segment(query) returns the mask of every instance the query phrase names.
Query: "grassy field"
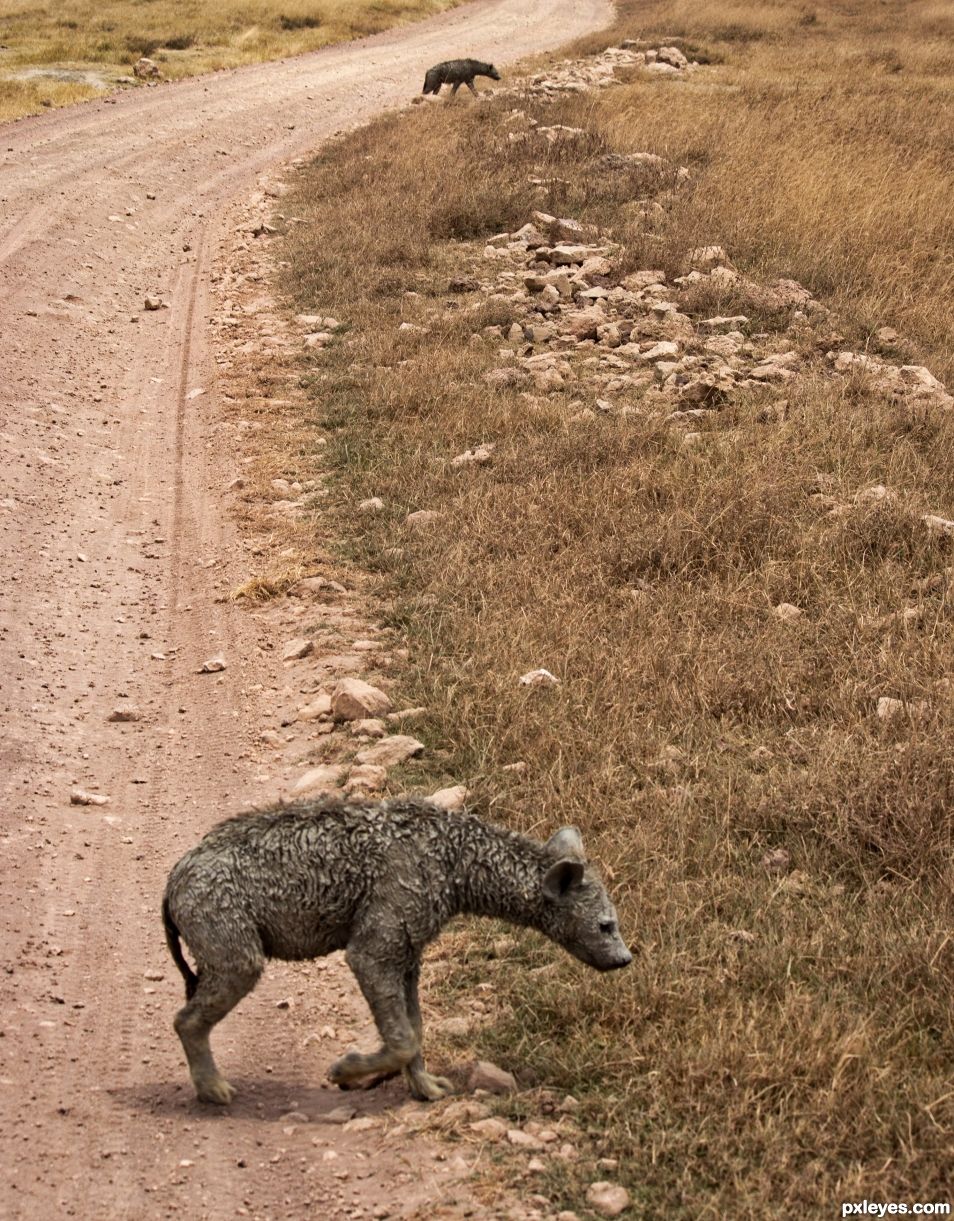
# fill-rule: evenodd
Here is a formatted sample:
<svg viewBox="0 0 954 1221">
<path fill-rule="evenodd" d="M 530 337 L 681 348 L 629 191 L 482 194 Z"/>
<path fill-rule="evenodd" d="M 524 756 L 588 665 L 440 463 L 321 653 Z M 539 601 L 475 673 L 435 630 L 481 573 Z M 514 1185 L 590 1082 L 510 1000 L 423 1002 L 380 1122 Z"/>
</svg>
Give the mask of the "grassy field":
<svg viewBox="0 0 954 1221">
<path fill-rule="evenodd" d="M 332 43 L 374 33 L 407 20 L 422 17 L 453 6 L 456 0 L 179 0 L 61 0 L 42 4 L 29 0 L 0 0 L 0 121 L 92 97 L 130 73 L 140 55 L 154 58 L 166 78 L 176 78 L 310 51 Z"/>
<path fill-rule="evenodd" d="M 492 982 L 496 1020 L 459 1044 L 579 1099 L 584 1155 L 577 1163 L 550 1158 L 534 1189 L 588 1217 L 583 1197 L 599 1156 L 616 1157 L 637 1217 L 835 1217 L 846 1200 L 947 1201 L 954 1154 L 954 978 L 951 541 L 929 536 L 920 515 L 954 516 L 954 413 L 900 405 L 863 378 L 838 379 L 825 372 L 825 345 L 875 351 L 878 327 L 898 328 L 897 357 L 953 376 L 954 59 L 950 5 L 787 0 L 624 2 L 612 38 L 674 39 L 707 66 L 682 83 L 631 74 L 621 87 L 546 104 L 509 100 L 429 106 L 348 137 L 318 157 L 283 210 L 304 219 L 282 244 L 282 286 L 294 308 L 345 319 L 349 333 L 306 366 L 315 417 L 337 470 L 328 508 L 351 558 L 377 572 L 385 611 L 410 642 L 405 697 L 432 710 L 422 734 L 439 764 L 407 781 L 465 780 L 487 816 L 539 834 L 575 822 L 611 879 L 638 962 L 619 978 L 590 977 L 556 952 L 527 934 L 505 958 L 488 957 L 486 929 L 461 933 L 443 986 L 464 1001 L 478 982 Z M 746 392 L 696 424 L 701 441 L 690 447 L 660 411 L 579 415 L 593 397 L 584 364 L 566 389 L 536 394 L 482 382 L 501 358 L 479 329 L 513 322 L 509 300 L 448 293 L 450 277 L 487 278 L 486 237 L 522 226 L 537 208 L 603 226 L 622 247 L 609 283 L 638 268 L 683 269 L 689 248 L 719 242 L 751 277 L 797 277 L 833 310 L 807 325 L 788 314 L 753 318 L 766 342 L 789 339 L 804 369 L 778 393 Z M 592 171 L 604 151 L 653 151 L 692 171 L 682 191 L 661 190 L 653 224 L 639 219 L 648 188 Z M 541 122 L 586 129 L 582 154 L 511 138 L 514 105 Z M 874 708 L 880 696 L 926 701 L 924 715 L 879 720 Z M 497 443 L 492 464 L 454 469 L 448 459 L 483 440 Z M 679 303 L 695 320 L 738 304 L 685 292 Z M 528 692 L 516 678 L 537 665 L 556 673 L 559 687 Z M 403 516 L 422 507 L 442 513 L 426 531 L 409 532 Z M 369 520 L 353 506 L 372 495 L 387 509 Z M 854 498 L 876 483 L 890 490 L 881 502 Z M 772 613 L 784 601 L 803 612 L 790 623 Z M 304 477 L 309 451 L 287 457 Z"/>
</svg>

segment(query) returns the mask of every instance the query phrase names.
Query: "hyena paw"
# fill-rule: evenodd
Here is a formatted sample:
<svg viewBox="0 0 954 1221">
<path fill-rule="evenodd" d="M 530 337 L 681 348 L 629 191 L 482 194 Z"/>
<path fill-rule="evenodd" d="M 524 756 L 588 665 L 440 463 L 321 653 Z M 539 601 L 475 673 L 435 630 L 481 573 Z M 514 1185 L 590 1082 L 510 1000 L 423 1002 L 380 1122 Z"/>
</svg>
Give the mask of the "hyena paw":
<svg viewBox="0 0 954 1221">
<path fill-rule="evenodd" d="M 343 1089 L 354 1088 L 356 1082 L 367 1075 L 366 1057 L 358 1052 L 353 1051 L 333 1062 L 329 1070 L 328 1077 L 331 1082 Z"/>
<path fill-rule="evenodd" d="M 455 1093 L 455 1086 L 448 1078 L 432 1075 L 424 1070 L 408 1075 L 408 1083 L 413 1097 L 418 1100 L 425 1101 L 436 1101 Z"/>
<path fill-rule="evenodd" d="M 228 1105 L 233 1101 L 236 1091 L 227 1080 L 220 1076 L 214 1076 L 201 1079 L 195 1082 L 197 1096 L 200 1101 L 224 1106 Z"/>
</svg>

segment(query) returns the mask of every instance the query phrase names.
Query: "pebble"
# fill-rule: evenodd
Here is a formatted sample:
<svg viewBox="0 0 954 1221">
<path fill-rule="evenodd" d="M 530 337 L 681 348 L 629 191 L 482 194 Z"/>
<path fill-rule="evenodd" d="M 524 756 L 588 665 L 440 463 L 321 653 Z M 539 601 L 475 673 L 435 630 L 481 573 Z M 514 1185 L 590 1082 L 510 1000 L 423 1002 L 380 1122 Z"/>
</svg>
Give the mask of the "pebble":
<svg viewBox="0 0 954 1221">
<path fill-rule="evenodd" d="M 472 1065 L 468 1078 L 467 1086 L 470 1091 L 484 1090 L 493 1094 L 507 1094 L 517 1092 L 517 1083 L 515 1077 L 510 1073 L 500 1068 L 491 1062 L 478 1060 Z"/>
<path fill-rule="evenodd" d="M 592 1183 L 586 1193 L 586 1201 L 595 1211 L 606 1217 L 615 1217 L 620 1215 L 630 1207 L 630 1196 L 626 1189 L 619 1185 L 604 1181 Z"/>
</svg>

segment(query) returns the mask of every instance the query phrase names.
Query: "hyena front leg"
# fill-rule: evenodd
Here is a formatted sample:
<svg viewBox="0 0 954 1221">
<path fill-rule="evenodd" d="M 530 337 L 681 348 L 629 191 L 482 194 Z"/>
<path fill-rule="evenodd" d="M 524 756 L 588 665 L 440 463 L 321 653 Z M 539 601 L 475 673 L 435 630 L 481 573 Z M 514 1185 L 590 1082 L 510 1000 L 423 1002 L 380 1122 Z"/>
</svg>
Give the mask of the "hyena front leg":
<svg viewBox="0 0 954 1221">
<path fill-rule="evenodd" d="M 343 1088 L 354 1088 L 368 1078 L 383 1080 L 400 1072 L 413 1061 L 419 1050 L 419 1039 L 408 1013 L 404 978 L 410 952 L 406 946 L 400 950 L 373 942 L 349 945 L 346 959 L 370 1008 L 382 1040 L 382 1046 L 377 1052 L 369 1054 L 350 1052 L 332 1064 L 329 1074 L 329 1080 Z"/>
<path fill-rule="evenodd" d="M 465 82 L 473 96 L 478 96 L 478 94 L 472 79 Z"/>
<path fill-rule="evenodd" d="M 432 1075 L 426 1071 L 422 1052 L 423 1042 L 423 1032 L 418 990 L 419 986 L 420 966 L 419 961 L 415 961 L 405 974 L 405 996 L 409 1018 L 416 1035 L 418 1043 L 418 1051 L 414 1058 L 403 1070 L 404 1075 L 413 1096 L 421 1100 L 437 1100 L 454 1092 L 454 1085 L 448 1078 Z"/>
</svg>

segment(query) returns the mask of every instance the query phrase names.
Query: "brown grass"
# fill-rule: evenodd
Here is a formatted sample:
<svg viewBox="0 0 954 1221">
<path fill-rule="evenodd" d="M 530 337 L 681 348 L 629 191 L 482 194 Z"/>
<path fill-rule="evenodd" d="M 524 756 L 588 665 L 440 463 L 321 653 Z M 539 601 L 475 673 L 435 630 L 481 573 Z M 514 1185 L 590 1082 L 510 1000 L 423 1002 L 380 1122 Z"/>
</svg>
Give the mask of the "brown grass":
<svg viewBox="0 0 954 1221">
<path fill-rule="evenodd" d="M 58 0 L 54 5 L 31 0 L 0 0 L 0 121 L 97 95 L 129 72 L 140 55 L 151 56 L 170 79 L 298 54 L 338 42 L 375 33 L 394 25 L 451 7 L 459 0 L 242 0 L 75 0 Z M 89 83 L 82 77 L 92 70 L 101 76 L 101 83 Z M 67 81 L 45 73 L 51 70 L 77 79 Z"/>
<path fill-rule="evenodd" d="M 950 549 L 926 537 L 920 513 L 954 514 L 952 413 L 911 413 L 865 385 L 811 372 L 787 388 L 787 418 L 765 424 L 757 394 L 704 420 L 704 446 L 688 452 L 660 417 L 571 422 L 573 393 L 539 398 L 486 390 L 480 375 L 495 363 L 494 345 L 470 342 L 475 325 L 508 321 L 506 304 L 467 314 L 471 296 L 445 292 L 449 275 L 486 275 L 481 237 L 525 223 L 533 206 L 610 226 L 633 266 L 675 268 L 691 245 L 721 242 L 750 274 L 796 276 L 823 296 L 856 346 L 886 322 L 902 331 L 904 352 L 950 377 L 952 209 L 950 16 L 944 5 L 680 1 L 625 5 L 616 36 L 683 37 L 711 67 L 685 84 L 638 80 L 595 96 L 523 108 L 545 121 L 586 127 L 590 150 L 651 150 L 691 167 L 693 179 L 650 233 L 633 221 L 624 188 L 570 157 L 545 160 L 506 138 L 508 101 L 430 107 L 349 137 L 318 157 L 289 208 L 307 219 L 284 244 L 284 285 L 298 308 L 348 319 L 346 341 L 305 370 L 339 474 L 329 505 L 351 553 L 380 574 L 381 591 L 411 646 L 408 698 L 432 708 L 425 738 L 444 749 L 439 775 L 468 781 L 487 816 L 541 834 L 575 822 L 611 878 L 639 961 L 625 976 L 597 980 L 566 959 L 540 974 L 555 952 L 527 934 L 506 961 L 469 958 L 448 988 L 492 980 L 504 1015 L 480 1036 L 479 1052 L 582 1100 L 581 1163 L 552 1163 L 541 1184 L 556 1206 L 579 1208 L 598 1155 L 616 1156 L 639 1217 L 837 1216 L 841 1200 L 946 1200 L 953 1149 L 952 745 Z M 819 493 L 845 500 L 875 482 L 897 493 L 888 504 L 829 518 Z M 880 722 L 873 713 L 879 695 L 929 700 L 926 719 Z M 447 460 L 483 439 L 498 443 L 493 465 L 454 471 Z M 527 692 L 516 677 L 540 665 L 562 678 L 557 690 Z M 445 516 L 423 534 L 406 531 L 405 512 L 436 508 Z M 541 199 L 526 181 L 529 173 L 567 179 Z M 370 522 L 351 507 L 375 494 L 388 508 Z M 802 619 L 783 625 L 771 612 L 780 600 L 802 607 Z M 782 847 L 793 868 L 769 873 L 762 855 Z M 907 606 L 921 608 L 915 624 L 874 622 Z M 396 331 L 402 319 L 428 326 L 428 334 Z M 523 782 L 503 765 L 526 761 Z"/>
</svg>

